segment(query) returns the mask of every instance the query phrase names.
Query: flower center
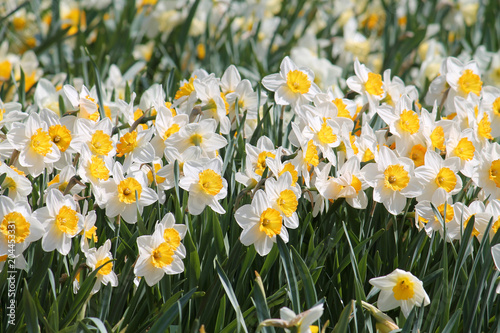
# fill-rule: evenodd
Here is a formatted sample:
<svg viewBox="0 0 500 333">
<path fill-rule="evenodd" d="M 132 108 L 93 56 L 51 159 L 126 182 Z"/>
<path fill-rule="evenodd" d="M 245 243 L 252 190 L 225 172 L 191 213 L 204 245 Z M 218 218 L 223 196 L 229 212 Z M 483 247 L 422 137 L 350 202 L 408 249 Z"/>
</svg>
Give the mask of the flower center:
<svg viewBox="0 0 500 333">
<path fill-rule="evenodd" d="M 491 166 L 489 172 L 489 179 L 495 182 L 496 186 L 500 188 L 500 159 L 497 159 L 491 163 Z"/>
<path fill-rule="evenodd" d="M 48 133 L 48 132 L 43 131 L 40 127 L 33 136 L 32 134 L 31 141 L 31 148 L 37 153 L 41 155 L 46 156 L 47 154 L 52 152 L 51 143 L 51 138 Z"/>
<path fill-rule="evenodd" d="M 173 228 L 166 228 L 163 234 L 163 237 L 166 243 L 167 243 L 175 250 L 180 245 L 181 241 L 181 239 L 178 231 Z"/>
<path fill-rule="evenodd" d="M 324 122 L 323 122 L 320 130 L 318 133 L 318 138 L 321 143 L 325 144 L 329 144 L 333 143 L 337 140 L 337 136 L 333 133 L 333 131 L 331 127 L 327 125 L 326 121 Z"/>
<path fill-rule="evenodd" d="M 445 203 L 438 206 L 438 210 L 445 223 L 449 223 L 454 217 L 454 213 L 453 208 L 447 203 Z M 446 216 L 445 218 L 445 213 L 444 211 L 446 207 Z"/>
<path fill-rule="evenodd" d="M 159 184 L 163 183 L 166 179 L 166 178 L 158 176 L 157 173 L 161 168 L 161 165 L 158 163 L 154 163 L 154 167 L 156 179 L 157 184 Z M 153 181 L 153 174 L 151 170 L 149 170 L 147 175 L 149 183 L 151 184 Z M 181 172 L 182 169 L 181 168 L 179 164 L 179 171 Z"/>
<path fill-rule="evenodd" d="M 493 112 L 498 116 L 500 116 L 500 97 L 499 97 L 497 98 L 496 98 L 492 105 Z"/>
<path fill-rule="evenodd" d="M 343 100 L 341 98 L 337 98 L 333 100 L 332 99 L 333 104 L 337 107 L 337 116 L 340 117 L 351 118 L 351 116 L 348 110 L 347 111 L 347 107 Z"/>
<path fill-rule="evenodd" d="M 189 96 L 195 89 L 194 90 L 194 85 L 193 83 L 196 76 L 194 77 L 189 79 L 189 81 L 187 82 L 181 87 L 179 89 L 176 93 L 174 99 L 178 99 L 184 96 Z"/>
<path fill-rule="evenodd" d="M 163 136 L 163 139 L 164 141 L 168 138 L 173 134 L 179 131 L 180 130 L 180 126 L 179 125 L 174 123 L 173 125 L 168 128 L 165 132 Z"/>
<path fill-rule="evenodd" d="M 79 220 L 76 211 L 72 209 L 68 206 L 64 205 L 59 211 L 59 212 L 56 216 L 56 225 L 60 231 L 67 234 L 72 236 L 76 234 L 78 230 L 78 222 Z"/>
<path fill-rule="evenodd" d="M 368 75 L 368 79 L 365 84 L 365 88 L 366 92 L 372 95 L 378 96 L 383 95 L 384 91 L 382 87 L 382 78 L 380 74 L 376 74 L 369 71 Z"/>
<path fill-rule="evenodd" d="M 458 89 L 466 95 L 467 95 L 472 92 L 478 96 L 479 96 L 482 88 L 482 82 L 480 79 L 479 75 L 473 73 L 473 71 L 469 69 L 466 69 L 461 76 L 458 81 Z"/>
<path fill-rule="evenodd" d="M 60 125 L 54 125 L 49 127 L 49 131 L 48 132 L 51 139 L 57 146 L 61 152 L 65 152 L 69 146 L 71 142 L 72 139 L 70 131 L 64 126 Z"/>
<path fill-rule="evenodd" d="M 92 177 L 105 181 L 109 179 L 109 169 L 105 166 L 105 162 L 104 161 L 101 157 L 94 155 L 91 158 L 89 168 Z"/>
<path fill-rule="evenodd" d="M 446 167 L 441 168 L 441 169 L 436 177 L 435 181 L 438 186 L 438 187 L 442 188 L 448 192 L 452 191 L 455 187 L 457 182 L 457 179 L 455 173 L 450 169 Z"/>
<path fill-rule="evenodd" d="M 360 180 L 354 175 L 352 175 L 351 185 L 356 191 L 356 193 L 360 193 L 359 192 L 362 188 L 362 184 Z"/>
<path fill-rule="evenodd" d="M 475 148 L 471 141 L 470 141 L 466 138 L 462 138 L 457 145 L 454 150 L 455 155 L 459 157 L 461 159 L 467 161 L 471 161 L 474 156 Z"/>
<path fill-rule="evenodd" d="M 287 85 L 292 92 L 295 93 L 299 93 L 304 94 L 308 92 L 310 87 L 311 87 L 311 83 L 306 74 L 299 70 L 294 70 L 287 73 Z"/>
<path fill-rule="evenodd" d="M 418 132 L 420 126 L 419 125 L 419 118 L 415 111 L 409 110 L 404 110 L 401 114 L 399 123 L 402 130 L 411 134 L 414 134 Z"/>
<path fill-rule="evenodd" d="M 153 250 L 151 254 L 151 262 L 154 267 L 158 268 L 162 268 L 169 265 L 173 262 L 173 259 L 174 251 L 169 243 L 165 242 L 163 242 L 163 243 Z"/>
<path fill-rule="evenodd" d="M 260 218 L 260 222 L 259 231 L 266 233 L 267 236 L 272 237 L 279 234 L 281 230 L 282 226 L 282 217 L 280 213 L 276 210 L 271 208 L 267 208 L 261 215 Z"/>
<path fill-rule="evenodd" d="M 399 277 L 396 284 L 393 288 L 394 298 L 397 300 L 407 300 L 413 298 L 415 292 L 414 291 L 414 282 L 410 281 L 407 277 Z"/>
<path fill-rule="evenodd" d="M 193 146 L 200 146 L 203 141 L 203 137 L 199 134 L 194 134 L 190 137 L 190 141 Z"/>
<path fill-rule="evenodd" d="M 214 171 L 210 169 L 207 169 L 199 173 L 199 184 L 203 192 L 209 195 L 215 196 L 220 192 L 223 187 L 222 177 Z"/>
<path fill-rule="evenodd" d="M 109 261 L 112 259 L 108 257 L 105 257 L 104 259 L 98 260 L 95 266 L 97 268 L 103 265 L 105 266 L 101 267 L 97 274 L 105 276 L 111 273 L 113 267 L 113 263 Z"/>
<path fill-rule="evenodd" d="M 90 148 L 93 154 L 100 155 L 108 155 L 108 154 L 112 149 L 112 142 L 110 136 L 102 131 L 103 130 L 97 130 L 92 136 L 90 146 Z"/>
<path fill-rule="evenodd" d="M 278 176 L 280 176 L 284 173 L 288 171 L 291 175 L 292 177 L 292 181 L 291 186 L 295 186 L 296 183 L 298 179 L 298 173 L 292 163 L 286 163 Z"/>
<path fill-rule="evenodd" d="M 142 185 L 135 179 L 130 177 L 121 181 L 118 186 L 118 195 L 120 202 L 128 204 L 135 202 L 136 200 L 135 192 L 137 191 L 137 198 L 140 199 L 142 190 Z"/>
<path fill-rule="evenodd" d="M 484 138 L 487 139 L 493 140 L 493 138 L 491 134 L 491 123 L 489 120 L 488 114 L 484 113 L 482 118 L 478 124 L 478 130 L 477 128 L 478 134 L 479 136 Z"/>
<path fill-rule="evenodd" d="M 138 144 L 137 139 L 137 133 L 138 132 L 134 131 L 133 132 L 129 132 L 124 135 L 120 138 L 120 143 L 117 144 L 117 156 L 120 157 L 131 152 L 136 148 Z"/>
<path fill-rule="evenodd" d="M 395 191 L 399 191 L 405 188 L 408 184 L 410 180 L 408 172 L 404 168 L 403 166 L 398 164 L 399 165 L 390 165 L 384 172 L 385 177 L 384 186 Z"/>
<path fill-rule="evenodd" d="M 30 223 L 25 219 L 23 215 L 18 212 L 12 212 L 5 215 L 3 220 L 0 226 L 0 231 L 8 238 L 14 231 L 15 241 L 16 243 L 20 243 L 24 241 L 30 234 Z"/>
<path fill-rule="evenodd" d="M 287 189 L 283 191 L 282 191 L 279 196 L 277 200 L 277 204 L 280 210 L 285 216 L 290 217 L 296 211 L 298 204 L 298 202 L 296 196 L 293 192 L 292 190 Z"/>
<path fill-rule="evenodd" d="M 318 155 L 317 148 L 313 143 L 313 140 L 310 140 L 307 145 L 306 154 L 304 160 L 308 164 L 313 166 L 317 166 L 319 163 L 319 159 Z"/>
<path fill-rule="evenodd" d="M 258 155 L 256 168 L 255 172 L 259 175 L 262 176 L 263 173 L 266 167 L 266 157 L 275 158 L 275 154 L 271 153 L 272 152 L 263 151 Z"/>
<path fill-rule="evenodd" d="M 439 126 L 437 126 L 432 132 L 430 136 L 431 142 L 433 147 L 442 150 L 440 151 L 444 151 L 446 148 L 444 144 L 445 140 L 443 127 Z"/>
</svg>

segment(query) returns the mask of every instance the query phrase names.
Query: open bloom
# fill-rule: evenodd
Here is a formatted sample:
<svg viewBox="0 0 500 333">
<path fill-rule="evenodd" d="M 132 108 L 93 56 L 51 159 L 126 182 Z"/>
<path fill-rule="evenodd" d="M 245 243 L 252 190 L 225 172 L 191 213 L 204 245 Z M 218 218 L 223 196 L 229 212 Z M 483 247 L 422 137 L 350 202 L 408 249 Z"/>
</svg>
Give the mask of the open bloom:
<svg viewBox="0 0 500 333">
<path fill-rule="evenodd" d="M 9 251 L 9 245 L 13 241 L 15 244 L 15 249 L 14 254 L 18 255 L 22 254 L 22 251 L 28 247 L 30 243 L 36 241 L 42 237 L 44 230 L 42 224 L 35 218 L 32 215 L 31 209 L 27 201 L 18 201 L 14 202 L 11 198 L 4 196 L 0 196 L 0 255 L 6 255 Z"/>
<path fill-rule="evenodd" d="M 381 290 L 377 303 L 377 307 L 382 311 L 387 311 L 395 308 L 399 306 L 403 312 L 404 316 L 407 318 L 414 306 L 425 306 L 430 304 L 430 300 L 423 287 L 422 281 L 421 281 L 409 272 L 397 269 L 395 271 L 385 276 L 370 279 L 368 283 Z"/>
<path fill-rule="evenodd" d="M 374 188 L 373 195 L 374 201 L 382 203 L 390 213 L 396 215 L 404 210 L 406 203 L 406 198 L 410 198 L 415 197 L 421 194 L 421 189 L 420 185 L 413 174 L 413 161 L 404 157 L 398 157 L 386 146 L 380 148 L 376 163 L 367 164 L 362 170 L 367 183 Z"/>
<path fill-rule="evenodd" d="M 251 204 L 244 205 L 235 212 L 235 218 L 237 222 L 243 230 L 239 240 L 246 246 L 254 245 L 257 252 L 262 256 L 267 255 L 276 241 L 278 235 L 282 238 L 284 242 L 288 242 L 288 232 L 283 222 L 283 218 L 280 212 L 273 208 L 273 204 L 269 199 L 266 193 L 262 190 L 258 190 L 255 194 Z"/>
<path fill-rule="evenodd" d="M 222 214 L 226 212 L 218 201 L 226 197 L 227 193 L 227 182 L 222 176 L 222 161 L 219 159 L 212 159 L 203 165 L 195 161 L 189 161 L 184 164 L 183 169 L 185 177 L 179 181 L 179 186 L 185 190 L 189 191 L 188 207 L 189 211 L 192 215 L 198 215 L 202 213 L 206 206 L 210 207 L 216 212 Z"/>
<path fill-rule="evenodd" d="M 45 232 L 42 239 L 42 247 L 45 252 L 50 252 L 56 249 L 63 255 L 67 255 L 71 248 L 71 239 L 80 233 L 83 227 L 83 216 L 76 211 L 76 203 L 71 195 L 64 196 L 58 189 L 51 189 L 48 193 L 46 198 L 47 206 L 37 209 L 33 216 L 44 224 Z"/>
<path fill-rule="evenodd" d="M 144 277 L 148 285 L 152 286 L 158 282 L 166 274 L 172 275 L 180 273 L 184 271 L 184 265 L 182 260 L 185 256 L 185 250 L 183 246 L 180 242 L 186 233 L 186 228 L 184 228 L 174 225 L 174 219 L 172 214 L 168 214 L 162 221 L 156 225 L 153 235 L 147 235 L 138 237 L 137 242 L 139 250 L 139 257 L 135 266 L 134 272 L 137 277 Z"/>
<path fill-rule="evenodd" d="M 109 217 L 121 216 L 126 223 L 137 223 L 137 211 L 142 214 L 144 206 L 149 206 L 159 199 L 155 191 L 147 186 L 148 183 L 146 174 L 140 170 L 127 174 L 126 179 L 121 165 L 118 161 L 114 166 L 113 171 L 113 178 L 102 184 L 106 193 L 103 196 L 106 209 L 106 215 Z"/>
<path fill-rule="evenodd" d="M 309 68 L 298 68 L 296 64 L 288 57 L 285 57 L 280 66 L 280 73 L 272 74 L 263 78 L 262 83 L 267 90 L 275 91 L 275 100 L 277 104 L 282 105 L 292 105 L 292 106 L 304 104 L 308 101 L 312 101 L 315 95 L 321 91 L 314 82 L 314 74 Z"/>
<path fill-rule="evenodd" d="M 41 120 L 39 114 L 33 113 L 28 118 L 26 124 L 15 123 L 7 135 L 8 142 L 16 149 L 20 151 L 19 160 L 19 164 L 23 167 L 27 168 L 30 174 L 35 177 L 41 174 L 46 167 L 50 173 L 53 163 L 59 160 L 60 156 L 59 149 L 50 137 L 47 124 Z"/>
<path fill-rule="evenodd" d="M 321 304 L 316 305 L 310 309 L 299 314 L 295 314 L 292 310 L 286 307 L 280 308 L 280 313 L 281 319 L 268 319 L 260 323 L 259 327 L 265 327 L 272 326 L 277 327 L 284 328 L 286 332 L 290 332 L 290 329 L 294 329 L 293 332 L 304 333 L 314 333 L 319 332 L 319 327 L 315 325 L 311 325 L 319 319 L 323 313 L 324 310 L 322 302 Z"/>
<path fill-rule="evenodd" d="M 118 279 L 116 274 L 113 270 L 113 263 L 109 262 L 114 258 L 110 251 L 111 247 L 111 241 L 108 239 L 102 246 L 97 249 L 93 248 L 86 252 L 87 261 L 86 262 L 89 267 L 94 270 L 101 267 L 97 273 L 96 277 L 97 279 L 92 289 L 91 293 L 93 294 L 100 290 L 101 284 L 107 285 L 109 283 L 115 288 L 118 284 Z"/>
</svg>

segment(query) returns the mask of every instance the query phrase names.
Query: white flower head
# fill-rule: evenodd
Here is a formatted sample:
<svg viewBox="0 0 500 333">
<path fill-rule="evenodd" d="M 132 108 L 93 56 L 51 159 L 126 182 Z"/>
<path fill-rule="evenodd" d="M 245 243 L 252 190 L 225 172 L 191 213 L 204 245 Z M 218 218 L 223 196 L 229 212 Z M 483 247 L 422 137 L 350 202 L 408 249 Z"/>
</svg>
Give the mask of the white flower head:
<svg viewBox="0 0 500 333">
<path fill-rule="evenodd" d="M 112 253 L 110 252 L 111 246 L 111 241 L 108 239 L 102 246 L 97 249 L 93 248 L 84 254 L 87 256 L 86 264 L 93 270 L 100 268 L 96 275 L 97 279 L 92 289 L 91 293 L 93 294 L 100 290 L 101 284 L 107 285 L 109 283 L 112 287 L 116 287 L 118 284 L 118 279 L 116 274 L 113 270 L 113 262 L 109 262 L 114 259 Z"/>
<path fill-rule="evenodd" d="M 377 307 L 382 311 L 387 311 L 400 306 L 405 318 L 409 315 L 414 306 L 425 306 L 430 304 L 430 299 L 423 287 L 422 281 L 409 272 L 398 269 L 385 276 L 370 279 L 368 283 L 381 290 L 377 303 Z"/>
<path fill-rule="evenodd" d="M 290 105 L 294 106 L 304 104 L 313 100 L 314 96 L 320 92 L 320 90 L 314 82 L 314 74 L 309 68 L 299 68 L 287 55 L 283 60 L 280 66 L 280 73 L 272 74 L 267 76 L 262 79 L 262 83 L 266 89 L 275 92 L 275 102 L 280 105 Z"/>
<path fill-rule="evenodd" d="M 198 215 L 202 213 L 206 206 L 211 207 L 216 213 L 223 214 L 227 211 L 220 205 L 219 201 L 227 196 L 227 182 L 222 176 L 222 161 L 218 158 L 209 160 L 206 164 L 202 164 L 196 161 L 189 161 L 184 164 L 183 168 L 184 176 L 179 182 L 179 186 L 189 192 L 188 207 L 189 212 L 193 215 Z"/>
<path fill-rule="evenodd" d="M 259 255 L 264 256 L 270 252 L 275 242 L 278 235 L 282 238 L 284 242 L 288 242 L 288 233 L 286 227 L 283 223 L 283 218 L 280 212 L 274 208 L 266 193 L 262 190 L 258 190 L 254 196 L 251 204 L 247 204 L 239 208 L 235 213 L 235 218 L 237 222 L 243 230 L 239 240 L 246 246 L 254 245 L 256 250 Z"/>
</svg>

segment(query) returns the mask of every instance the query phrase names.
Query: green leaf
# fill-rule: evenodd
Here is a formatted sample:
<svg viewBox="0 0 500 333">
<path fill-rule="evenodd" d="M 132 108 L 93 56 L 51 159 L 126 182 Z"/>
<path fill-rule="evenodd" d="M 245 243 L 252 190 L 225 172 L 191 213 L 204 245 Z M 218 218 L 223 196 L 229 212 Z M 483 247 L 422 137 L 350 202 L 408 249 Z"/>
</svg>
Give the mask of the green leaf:
<svg viewBox="0 0 500 333">
<path fill-rule="evenodd" d="M 219 278 L 226 293 L 228 298 L 232 305 L 236 313 L 237 321 L 238 325 L 237 331 L 239 332 L 241 327 L 245 333 L 248 333 L 244 318 L 239 304 L 230 282 L 226 274 L 216 259 L 216 267 Z"/>
<path fill-rule="evenodd" d="M 24 280 L 24 286 L 23 299 L 22 297 L 23 302 L 24 312 L 27 328 L 29 332 L 40 332 L 40 329 L 38 319 L 38 315 L 36 307 L 33 298 L 30 293 L 26 280 Z"/>
<path fill-rule="evenodd" d="M 276 236 L 278 247 L 282 261 L 285 274 L 289 288 L 289 295 L 292 302 L 292 306 L 293 310 L 296 314 L 301 313 L 300 302 L 298 287 L 296 276 L 289 249 L 287 247 L 281 238 Z"/>
<path fill-rule="evenodd" d="M 193 288 L 181 298 L 174 304 L 168 308 L 168 309 L 156 322 L 147 332 L 153 333 L 159 332 L 164 333 L 176 318 L 180 315 L 182 310 L 196 290 L 198 288 Z"/>
</svg>

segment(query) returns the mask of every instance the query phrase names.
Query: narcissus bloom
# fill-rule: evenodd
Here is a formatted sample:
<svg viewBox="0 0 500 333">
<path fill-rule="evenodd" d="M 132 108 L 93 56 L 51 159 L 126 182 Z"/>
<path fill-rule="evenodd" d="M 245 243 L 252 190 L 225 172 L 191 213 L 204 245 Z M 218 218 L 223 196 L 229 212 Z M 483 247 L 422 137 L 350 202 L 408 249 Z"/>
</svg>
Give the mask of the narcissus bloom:
<svg viewBox="0 0 500 333">
<path fill-rule="evenodd" d="M 168 214 L 162 221 L 156 225 L 153 235 L 141 236 L 137 238 L 137 242 L 139 250 L 139 257 L 134 268 L 134 272 L 137 277 L 144 277 L 147 284 L 152 286 L 161 280 L 165 273 L 171 275 L 178 274 L 184 271 L 184 265 L 182 260 L 185 256 L 185 251 L 183 246 L 180 242 L 185 235 L 186 229 L 174 225 L 174 219 L 172 214 Z"/>
<path fill-rule="evenodd" d="M 273 208 L 273 204 L 269 199 L 266 193 L 262 190 L 258 190 L 254 196 L 251 204 L 247 204 L 239 208 L 235 213 L 235 218 L 237 222 L 243 230 L 239 240 L 246 246 L 254 245 L 256 250 L 259 255 L 264 256 L 270 252 L 275 242 L 278 235 L 282 238 L 285 243 L 288 242 L 288 232 L 283 222 L 283 218 L 280 212 Z"/>
<path fill-rule="evenodd" d="M 24 249 L 28 247 L 30 243 L 36 241 L 41 238 L 44 232 L 44 229 L 42 225 L 32 214 L 31 209 L 27 201 L 18 201 L 14 202 L 11 198 L 4 196 L 0 196 L 0 255 L 8 254 L 9 250 L 9 245 L 13 241 L 15 244 L 15 255 L 20 255 Z"/>
<path fill-rule="evenodd" d="M 19 160 L 19 164 L 23 167 L 27 168 L 30 174 L 35 177 L 41 174 L 46 167 L 50 173 L 52 168 L 52 164 L 60 159 L 60 150 L 51 139 L 49 133 L 47 124 L 41 120 L 39 114 L 33 113 L 28 118 L 25 124 L 15 123 L 7 135 L 8 142 L 16 149 L 20 151 Z"/>
<path fill-rule="evenodd" d="M 430 304 L 430 299 L 423 287 L 422 281 L 409 272 L 403 270 L 397 269 L 395 271 L 385 276 L 370 279 L 368 283 L 381 290 L 377 303 L 377 307 L 382 311 L 387 311 L 395 308 L 399 306 L 403 312 L 404 316 L 407 318 L 414 306 L 425 306 Z"/>
<path fill-rule="evenodd" d="M 386 209 L 392 214 L 396 215 L 402 212 L 406 204 L 406 198 L 414 198 L 422 193 L 421 187 L 413 173 L 414 173 L 413 163 L 410 159 L 403 157 L 397 157 L 395 153 L 385 146 L 380 148 L 376 163 L 369 163 L 361 170 L 367 183 L 374 188 L 373 195 L 374 201 L 383 203 Z"/>
<path fill-rule="evenodd" d="M 64 196 L 58 189 L 52 189 L 48 192 L 46 200 L 47 206 L 35 210 L 34 217 L 43 223 L 45 230 L 42 240 L 42 247 L 45 252 L 50 252 L 56 249 L 63 255 L 67 255 L 71 248 L 71 239 L 80 233 L 83 227 L 83 216 L 76 211 L 76 203 L 71 195 Z"/>
<path fill-rule="evenodd" d="M 118 284 L 118 279 L 116 274 L 113 270 L 113 262 L 109 262 L 114 258 L 110 251 L 111 247 L 111 241 L 108 239 L 102 246 L 97 249 L 93 248 L 88 251 L 85 254 L 87 258 L 86 262 L 89 267 L 93 270 L 100 268 L 96 275 L 96 281 L 92 289 L 91 293 L 93 294 L 99 291 L 102 284 L 106 285 L 110 283 L 112 287 L 116 287 Z"/>
<path fill-rule="evenodd" d="M 179 181 L 179 186 L 185 190 L 189 191 L 188 208 L 189 212 L 193 215 L 198 215 L 202 213 L 206 206 L 210 207 L 216 212 L 222 214 L 226 212 L 218 201 L 226 197 L 227 193 L 227 182 L 222 176 L 222 161 L 219 159 L 213 159 L 202 165 L 195 161 L 188 161 L 183 165 L 184 177 Z"/>
<path fill-rule="evenodd" d="M 314 82 L 314 74 L 309 68 L 299 68 L 289 57 L 285 57 L 280 66 L 280 73 L 272 74 L 263 78 L 262 83 L 266 89 L 275 92 L 275 100 L 277 104 L 282 105 L 292 105 L 292 106 L 304 104 L 308 101 L 312 101 L 315 95 L 321 92 L 320 90 Z"/>
<path fill-rule="evenodd" d="M 152 204 L 158 200 L 158 196 L 154 190 L 148 187 L 148 183 L 146 174 L 140 170 L 127 174 L 127 177 L 125 178 L 122 165 L 117 161 L 113 169 L 113 178 L 102 184 L 106 193 L 103 196 L 106 209 L 106 215 L 109 217 L 121 216 L 126 223 L 137 223 L 137 211 L 142 215 L 143 208 Z"/>
</svg>

